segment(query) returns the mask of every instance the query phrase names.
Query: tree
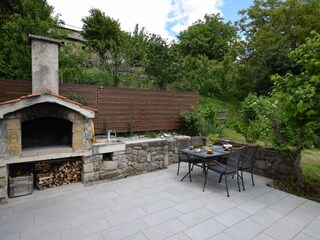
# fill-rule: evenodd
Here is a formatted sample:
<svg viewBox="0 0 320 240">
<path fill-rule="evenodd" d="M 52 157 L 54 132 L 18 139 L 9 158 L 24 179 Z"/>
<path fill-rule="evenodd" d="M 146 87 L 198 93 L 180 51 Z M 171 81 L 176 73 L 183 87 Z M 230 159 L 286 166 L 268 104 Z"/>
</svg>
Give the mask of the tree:
<svg viewBox="0 0 320 240">
<path fill-rule="evenodd" d="M 178 62 L 179 54 L 174 49 L 169 47 L 168 43 L 162 37 L 158 35 L 152 34 L 149 38 L 148 43 L 146 60 L 145 65 L 145 73 L 153 78 L 158 88 L 164 90 L 166 89 L 167 85 L 171 83 L 176 80 L 176 74 L 178 74 L 178 70 L 175 66 Z"/>
<path fill-rule="evenodd" d="M 22 80 L 31 79 L 31 55 L 30 44 L 28 40 L 28 34 L 32 34 L 59 38 L 62 36 L 61 31 L 57 31 L 57 28 L 61 22 L 58 17 L 59 16 L 52 17 L 53 7 L 49 6 L 45 0 L 17 0 L 13 1 L 6 0 L 1 1 L 0 16 L 1 16 L 0 25 L 0 78 L 15 79 L 20 79 Z"/>
<path fill-rule="evenodd" d="M 296 176 L 298 184 L 302 184 L 303 178 L 300 166 L 302 150 L 314 147 L 320 140 L 319 132 L 320 128 L 319 122 L 320 116 L 320 52 L 320 33 L 313 32 L 311 38 L 307 38 L 306 43 L 301 45 L 289 54 L 289 58 L 302 69 L 302 73 L 296 74 L 289 72 L 283 77 L 277 74 L 272 77 L 274 83 L 273 90 L 270 97 L 263 97 L 255 98 L 250 96 L 251 100 L 247 99 L 244 105 L 247 109 L 242 108 L 247 115 L 249 126 L 247 130 L 256 133 L 255 138 L 260 139 L 264 137 L 260 133 L 265 133 L 265 139 L 273 144 L 273 146 L 282 150 L 287 153 L 293 162 L 296 169 Z"/>
<path fill-rule="evenodd" d="M 181 52 L 185 55 L 190 55 L 194 57 L 201 55 L 206 57 L 210 60 L 222 61 L 225 55 L 230 49 L 231 44 L 236 41 L 237 37 L 237 32 L 236 27 L 232 26 L 230 22 L 226 23 L 223 22 L 223 18 L 221 18 L 219 14 L 214 14 L 210 15 L 205 15 L 203 20 L 198 20 L 191 26 L 186 30 L 181 32 L 177 37 L 179 40 L 179 45 Z"/>
<path fill-rule="evenodd" d="M 82 19 L 84 24 L 82 34 L 87 41 L 92 50 L 97 53 L 100 59 L 100 65 L 110 73 L 113 78 L 114 86 L 118 86 L 119 82 L 120 66 L 124 60 L 124 39 L 129 36 L 121 31 L 119 22 L 105 15 L 105 13 L 98 9 L 93 8 L 89 11 L 91 15 Z"/>
<path fill-rule="evenodd" d="M 310 36 L 311 30 L 320 31 L 320 1 L 316 0 L 255 0 L 253 5 L 248 9 L 240 11 L 242 18 L 238 23 L 239 30 L 241 30 L 246 38 L 247 46 L 245 54 L 242 63 L 247 65 L 250 70 L 251 74 L 247 76 L 248 81 L 252 82 L 255 86 L 257 92 L 265 94 L 269 92 L 272 88 L 271 75 L 276 74 L 284 75 L 286 72 L 291 71 L 294 73 L 299 73 L 300 69 L 296 67 L 292 59 L 288 58 L 288 54 L 305 42 L 306 37 Z"/>
</svg>

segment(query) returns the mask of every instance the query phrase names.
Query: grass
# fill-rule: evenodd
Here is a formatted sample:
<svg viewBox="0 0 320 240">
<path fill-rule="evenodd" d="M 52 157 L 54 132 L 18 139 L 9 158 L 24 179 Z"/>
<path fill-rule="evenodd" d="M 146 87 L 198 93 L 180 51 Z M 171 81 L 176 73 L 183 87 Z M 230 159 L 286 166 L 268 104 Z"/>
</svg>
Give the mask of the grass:
<svg viewBox="0 0 320 240">
<path fill-rule="evenodd" d="M 209 105 L 216 109 L 217 110 L 224 110 L 224 109 L 228 110 L 228 118 L 229 122 L 230 120 L 232 121 L 240 117 L 239 116 L 238 110 L 237 112 L 239 102 L 235 101 L 225 100 L 221 100 L 213 98 L 206 97 L 200 96 L 199 99 L 199 105 Z"/>
<path fill-rule="evenodd" d="M 304 150 L 302 153 L 302 157 L 301 166 L 305 181 L 310 182 L 317 185 L 320 189 L 320 150 Z"/>
<path fill-rule="evenodd" d="M 223 139 L 235 141 L 235 142 L 246 143 L 245 137 L 242 134 L 238 133 L 235 131 L 229 128 L 224 128 L 223 133 L 223 135 L 221 136 Z"/>
</svg>

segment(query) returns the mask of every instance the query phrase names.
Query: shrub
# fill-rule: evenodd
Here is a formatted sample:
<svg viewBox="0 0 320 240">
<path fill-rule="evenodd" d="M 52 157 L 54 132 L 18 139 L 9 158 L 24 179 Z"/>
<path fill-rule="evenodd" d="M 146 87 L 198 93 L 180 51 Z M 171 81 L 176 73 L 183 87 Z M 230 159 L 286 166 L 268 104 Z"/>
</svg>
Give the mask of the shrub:
<svg viewBox="0 0 320 240">
<path fill-rule="evenodd" d="M 189 111 L 183 111 L 181 114 L 181 122 L 182 132 L 185 134 L 189 135 L 194 136 L 198 135 L 207 136 L 210 134 L 221 134 L 223 130 L 223 126 L 216 120 L 215 115 L 215 109 L 211 107 L 207 106 L 205 106 L 198 109 L 193 109 Z"/>
</svg>

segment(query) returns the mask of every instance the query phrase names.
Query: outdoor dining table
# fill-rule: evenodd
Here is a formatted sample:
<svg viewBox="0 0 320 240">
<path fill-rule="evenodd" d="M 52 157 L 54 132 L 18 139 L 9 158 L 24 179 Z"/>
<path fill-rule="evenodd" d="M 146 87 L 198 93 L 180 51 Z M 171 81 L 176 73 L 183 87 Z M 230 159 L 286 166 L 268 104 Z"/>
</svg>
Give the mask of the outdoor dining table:
<svg viewBox="0 0 320 240">
<path fill-rule="evenodd" d="M 215 160 L 218 161 L 222 159 L 224 159 L 225 156 L 229 155 L 230 151 L 226 149 L 221 145 L 214 145 L 210 147 L 212 151 L 212 153 L 208 153 L 205 149 L 202 148 L 199 152 L 194 149 L 190 148 L 178 150 L 181 152 L 189 155 L 194 156 L 202 160 L 201 168 L 202 166 L 204 174 L 203 192 L 206 184 L 208 168 L 207 170 L 207 168 L 210 163 Z M 191 176 L 191 173 L 193 169 L 193 166 L 191 169 L 190 167 L 188 171 L 185 175 L 181 180 L 182 182 L 188 175 Z M 191 177 L 190 177 L 190 181 L 191 181 Z"/>
</svg>

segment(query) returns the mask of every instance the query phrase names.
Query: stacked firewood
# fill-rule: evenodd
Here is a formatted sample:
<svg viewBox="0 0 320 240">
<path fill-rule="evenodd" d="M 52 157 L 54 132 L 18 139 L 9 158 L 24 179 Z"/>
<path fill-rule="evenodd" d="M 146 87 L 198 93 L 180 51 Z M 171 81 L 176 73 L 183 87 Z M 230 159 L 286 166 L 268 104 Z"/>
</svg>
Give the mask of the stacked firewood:
<svg viewBox="0 0 320 240">
<path fill-rule="evenodd" d="M 68 161 L 61 161 L 45 162 L 41 162 L 35 163 L 35 169 L 36 185 L 39 190 L 43 190 L 43 189 L 55 187 L 77 182 L 81 180 L 81 176 L 82 164 L 81 160 L 72 160 Z"/>
</svg>

